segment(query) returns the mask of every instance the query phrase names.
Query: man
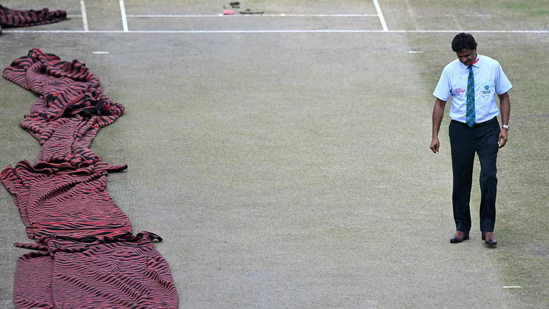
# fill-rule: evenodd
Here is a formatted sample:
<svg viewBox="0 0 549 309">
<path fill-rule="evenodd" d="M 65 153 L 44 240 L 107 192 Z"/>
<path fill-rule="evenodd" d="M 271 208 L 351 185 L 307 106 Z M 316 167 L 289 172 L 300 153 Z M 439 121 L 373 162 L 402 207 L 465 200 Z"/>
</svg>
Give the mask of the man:
<svg viewBox="0 0 549 309">
<path fill-rule="evenodd" d="M 436 98 L 432 118 L 432 142 L 430 148 L 434 153 L 438 153 L 440 145 L 438 135 L 447 99 L 452 98 L 449 116 L 452 120 L 449 127 L 453 176 L 453 192 L 452 196 L 453 212 L 456 228 L 455 236 L 450 239 L 450 243 L 459 243 L 468 239 L 471 226 L 470 209 L 469 205 L 472 182 L 473 165 L 475 153 L 478 155 L 481 167 L 480 180 L 481 194 L 480 217 L 480 226 L 482 238 L 488 247 L 495 247 L 497 242 L 493 234 L 496 214 L 495 208 L 497 187 L 496 164 L 498 149 L 504 146 L 508 139 L 510 104 L 508 93 L 512 86 L 497 61 L 486 56 L 477 54 L 477 43 L 471 34 L 461 33 L 453 37 L 452 48 L 458 58 L 445 67 L 433 94 Z M 495 97 L 496 93 L 499 98 L 501 111 L 502 127 L 501 130 L 497 118 L 500 114 Z"/>
</svg>

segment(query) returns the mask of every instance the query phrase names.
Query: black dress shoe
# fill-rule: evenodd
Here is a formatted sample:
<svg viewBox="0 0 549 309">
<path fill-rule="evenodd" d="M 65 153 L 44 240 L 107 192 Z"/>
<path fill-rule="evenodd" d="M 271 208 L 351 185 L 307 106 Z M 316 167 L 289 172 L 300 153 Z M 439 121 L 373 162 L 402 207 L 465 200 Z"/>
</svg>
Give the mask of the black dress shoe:
<svg viewBox="0 0 549 309">
<path fill-rule="evenodd" d="M 464 234 L 464 236 L 462 238 L 455 236 L 454 237 L 450 239 L 450 243 L 460 243 L 464 241 L 464 240 L 468 240 L 469 239 L 469 235 L 468 234 Z"/>
<path fill-rule="evenodd" d="M 497 243 L 497 240 L 494 238 L 490 239 L 486 239 L 485 241 L 485 243 L 488 247 L 492 248 L 496 247 Z"/>
<path fill-rule="evenodd" d="M 482 240 L 486 240 L 486 233 L 484 232 L 481 233 L 481 238 Z"/>
</svg>

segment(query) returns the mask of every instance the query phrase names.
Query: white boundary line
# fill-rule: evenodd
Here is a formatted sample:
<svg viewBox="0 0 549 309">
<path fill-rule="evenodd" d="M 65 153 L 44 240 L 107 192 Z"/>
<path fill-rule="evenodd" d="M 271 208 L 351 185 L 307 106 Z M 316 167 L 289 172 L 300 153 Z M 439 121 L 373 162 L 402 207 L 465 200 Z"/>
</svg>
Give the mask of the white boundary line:
<svg viewBox="0 0 549 309">
<path fill-rule="evenodd" d="M 127 19 L 126 15 L 125 8 L 124 0 L 120 0 L 120 7 L 122 19 L 123 28 L 124 32 L 128 32 L 128 28 Z"/>
<path fill-rule="evenodd" d="M 80 0 L 82 16 L 83 24 L 83 28 L 85 32 L 89 31 L 88 24 L 86 9 L 85 5 L 84 0 Z"/>
<path fill-rule="evenodd" d="M 145 33 L 150 34 L 154 33 L 159 34 L 216 34 L 263 33 L 457 33 L 465 31 L 463 30 L 134 30 L 130 31 L 112 30 L 92 30 L 88 31 L 78 30 L 4 30 L 3 33 L 102 33 L 106 34 L 127 33 Z M 549 30 L 466 30 L 466 32 L 471 33 L 517 34 L 549 34 Z"/>
<path fill-rule="evenodd" d="M 159 15 L 125 15 L 129 18 L 195 18 L 222 17 L 229 17 L 233 18 L 238 16 L 239 17 L 377 17 L 377 14 L 245 14 L 225 15 L 221 14 L 199 15 L 173 14 Z"/>
<path fill-rule="evenodd" d="M 384 31 L 388 31 L 388 28 L 385 19 L 381 10 L 381 8 L 378 2 L 378 0 L 373 0 L 375 7 L 381 23 Z"/>
</svg>

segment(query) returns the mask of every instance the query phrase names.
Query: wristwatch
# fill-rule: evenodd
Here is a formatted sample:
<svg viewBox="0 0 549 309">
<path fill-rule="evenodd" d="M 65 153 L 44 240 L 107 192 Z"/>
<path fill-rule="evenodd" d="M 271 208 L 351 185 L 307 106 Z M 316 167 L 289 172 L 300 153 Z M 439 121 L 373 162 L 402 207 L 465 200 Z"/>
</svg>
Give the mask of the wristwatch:
<svg viewBox="0 0 549 309">
<path fill-rule="evenodd" d="M 509 129 L 509 125 L 504 125 L 506 124 L 502 125 L 502 129 L 503 128 L 508 130 Z"/>
</svg>

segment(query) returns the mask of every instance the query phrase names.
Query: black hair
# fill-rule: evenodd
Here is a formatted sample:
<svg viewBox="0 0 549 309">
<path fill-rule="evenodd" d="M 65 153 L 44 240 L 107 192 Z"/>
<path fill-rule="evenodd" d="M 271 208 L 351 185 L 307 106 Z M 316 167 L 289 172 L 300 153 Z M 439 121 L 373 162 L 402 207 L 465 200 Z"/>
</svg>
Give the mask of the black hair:
<svg viewBox="0 0 549 309">
<path fill-rule="evenodd" d="M 477 43 L 472 35 L 468 33 L 460 33 L 456 35 L 452 41 L 452 50 L 457 53 L 462 51 L 466 49 L 473 50 L 477 48 Z"/>
</svg>

